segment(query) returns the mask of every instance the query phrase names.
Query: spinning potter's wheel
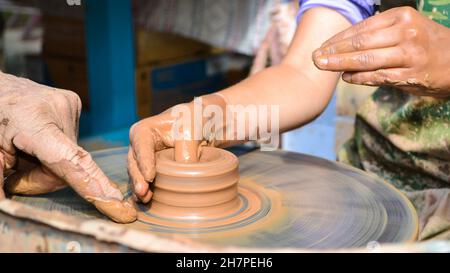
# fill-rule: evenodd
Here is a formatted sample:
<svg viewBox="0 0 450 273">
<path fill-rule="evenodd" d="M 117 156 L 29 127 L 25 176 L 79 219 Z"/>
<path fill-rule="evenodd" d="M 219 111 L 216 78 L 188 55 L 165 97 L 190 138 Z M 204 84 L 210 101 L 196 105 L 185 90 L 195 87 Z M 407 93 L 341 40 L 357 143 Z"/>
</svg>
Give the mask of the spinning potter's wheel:
<svg viewBox="0 0 450 273">
<path fill-rule="evenodd" d="M 232 209 L 223 214 L 217 213 L 210 214 L 200 213 L 200 218 L 174 219 L 177 215 L 152 213 L 152 207 L 139 205 L 139 221 L 125 226 L 162 236 L 182 238 L 217 246 L 231 246 L 277 248 L 285 247 L 294 248 L 332 249 L 341 248 L 364 247 L 370 242 L 389 243 L 410 241 L 416 238 L 418 225 L 416 213 L 407 199 L 393 187 L 382 181 L 355 169 L 333 162 L 309 156 L 278 151 L 276 152 L 253 152 L 239 158 L 239 185 L 237 189 L 238 203 L 234 204 Z M 12 197 L 15 200 L 48 210 L 56 210 L 81 217 L 102 217 L 98 212 L 69 189 L 65 189 L 58 192 L 36 197 Z M 131 196 L 126 168 L 126 148 L 97 152 L 93 154 L 94 159 L 110 178 L 117 183 L 126 196 Z"/>
<path fill-rule="evenodd" d="M 175 149 L 167 149 L 156 153 L 156 177 L 152 189 L 154 193 L 151 204 L 138 206 L 142 212 L 139 216 L 139 222 L 144 223 L 143 228 L 147 225 L 158 227 L 158 232 L 169 233 L 189 233 L 193 231 L 197 233 L 209 233 L 219 230 L 233 230 L 239 227 L 248 227 L 250 223 L 265 218 L 268 213 L 278 200 L 270 200 L 264 194 L 264 190 L 240 183 L 238 168 L 239 164 L 236 156 L 230 152 L 221 149 L 203 146 L 200 150 L 198 161 L 194 163 L 180 163 L 175 160 Z"/>
</svg>

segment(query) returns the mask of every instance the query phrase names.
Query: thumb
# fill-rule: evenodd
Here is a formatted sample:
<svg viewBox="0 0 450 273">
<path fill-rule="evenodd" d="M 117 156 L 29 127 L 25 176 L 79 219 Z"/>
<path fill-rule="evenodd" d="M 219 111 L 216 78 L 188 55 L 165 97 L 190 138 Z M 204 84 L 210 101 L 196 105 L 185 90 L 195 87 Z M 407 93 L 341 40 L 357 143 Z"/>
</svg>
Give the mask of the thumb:
<svg viewBox="0 0 450 273">
<path fill-rule="evenodd" d="M 7 176 L 8 174 L 8 170 L 9 170 L 14 166 L 16 162 L 16 158 L 14 154 L 16 152 L 11 149 L 9 153 L 6 149 L 0 148 L 0 200 L 6 198 L 5 191 L 4 193 L 5 177 L 5 172 Z M 11 153 L 12 150 L 13 153 Z"/>
<path fill-rule="evenodd" d="M 9 194 L 18 195 L 16 194 L 27 195 L 36 195 L 48 193 L 56 191 L 66 186 L 64 182 L 61 178 L 57 177 L 46 168 L 41 165 L 30 170 L 24 171 L 19 171 L 8 177 L 8 181 L 5 186 L 5 188 Z"/>
<path fill-rule="evenodd" d="M 132 204 L 125 200 L 122 194 L 116 185 L 111 182 L 93 160 L 89 153 L 77 145 L 56 126 L 52 126 L 47 129 L 41 131 L 32 137 L 27 137 L 23 135 L 16 136 L 13 141 L 14 145 L 25 152 L 37 157 L 43 165 L 47 167 L 54 174 L 67 182 L 79 195 L 92 204 L 100 211 L 116 222 L 127 223 L 135 221 L 137 217 L 137 213 Z"/>
</svg>

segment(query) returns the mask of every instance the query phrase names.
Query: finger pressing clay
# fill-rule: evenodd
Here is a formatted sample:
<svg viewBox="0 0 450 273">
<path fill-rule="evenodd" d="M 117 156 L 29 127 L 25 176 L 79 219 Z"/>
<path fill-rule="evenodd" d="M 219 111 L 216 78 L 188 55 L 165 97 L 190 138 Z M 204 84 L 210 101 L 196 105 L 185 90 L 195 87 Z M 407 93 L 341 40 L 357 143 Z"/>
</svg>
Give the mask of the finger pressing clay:
<svg viewBox="0 0 450 273">
<path fill-rule="evenodd" d="M 87 197 L 86 199 L 94 205 L 99 211 L 108 216 L 114 221 L 118 223 L 129 223 L 134 222 L 137 218 L 137 213 L 132 204 L 131 201 L 107 200 L 94 199 Z"/>
</svg>

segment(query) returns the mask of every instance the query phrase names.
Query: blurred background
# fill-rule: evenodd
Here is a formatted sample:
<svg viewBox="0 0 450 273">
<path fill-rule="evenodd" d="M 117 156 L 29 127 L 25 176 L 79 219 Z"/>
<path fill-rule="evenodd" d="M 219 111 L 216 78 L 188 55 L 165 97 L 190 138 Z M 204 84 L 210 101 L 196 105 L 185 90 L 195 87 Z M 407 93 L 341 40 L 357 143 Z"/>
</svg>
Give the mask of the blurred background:
<svg viewBox="0 0 450 273">
<path fill-rule="evenodd" d="M 189 101 L 198 96 L 219 90 L 236 83 L 268 66 L 279 63 L 286 51 L 295 31 L 298 0 L 280 0 L 0 0 L 0 68 L 3 72 L 25 77 L 42 84 L 75 91 L 84 103 L 80 124 L 80 145 L 91 151 L 101 149 L 128 145 L 128 131 L 131 125 L 140 119 L 157 114 L 176 104 Z M 340 83 L 335 96 L 324 114 L 311 124 L 283 135 L 281 148 L 288 150 L 306 153 L 334 160 L 337 147 L 351 136 L 355 111 L 358 106 L 374 89 L 350 86 Z"/>
</svg>

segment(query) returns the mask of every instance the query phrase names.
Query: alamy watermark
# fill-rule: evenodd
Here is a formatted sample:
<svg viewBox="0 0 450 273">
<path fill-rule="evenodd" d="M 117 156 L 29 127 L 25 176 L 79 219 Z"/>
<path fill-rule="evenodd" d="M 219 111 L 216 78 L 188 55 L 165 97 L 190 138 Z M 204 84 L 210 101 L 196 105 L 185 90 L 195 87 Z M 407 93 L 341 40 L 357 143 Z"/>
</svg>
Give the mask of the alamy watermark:
<svg viewBox="0 0 450 273">
<path fill-rule="evenodd" d="M 223 142 L 226 141 L 259 141 L 262 151 L 272 151 L 279 148 L 279 136 L 280 132 L 279 113 L 280 110 L 278 105 L 228 105 L 224 108 L 217 105 L 203 105 L 203 99 L 200 97 L 193 100 L 193 104 L 183 104 L 173 107 L 171 111 L 171 115 L 176 121 L 172 126 L 172 133 L 174 140 L 215 141 Z"/>
<path fill-rule="evenodd" d="M 80 253 L 82 252 L 82 248 L 80 243 L 77 241 L 71 241 L 66 244 L 66 251 L 70 253 Z"/>
<path fill-rule="evenodd" d="M 81 0 L 66 0 L 67 5 L 72 6 L 81 6 Z"/>
<path fill-rule="evenodd" d="M 371 241 L 367 243 L 366 247 L 368 251 L 373 252 L 380 252 L 381 246 L 379 242 L 375 241 Z"/>
</svg>

